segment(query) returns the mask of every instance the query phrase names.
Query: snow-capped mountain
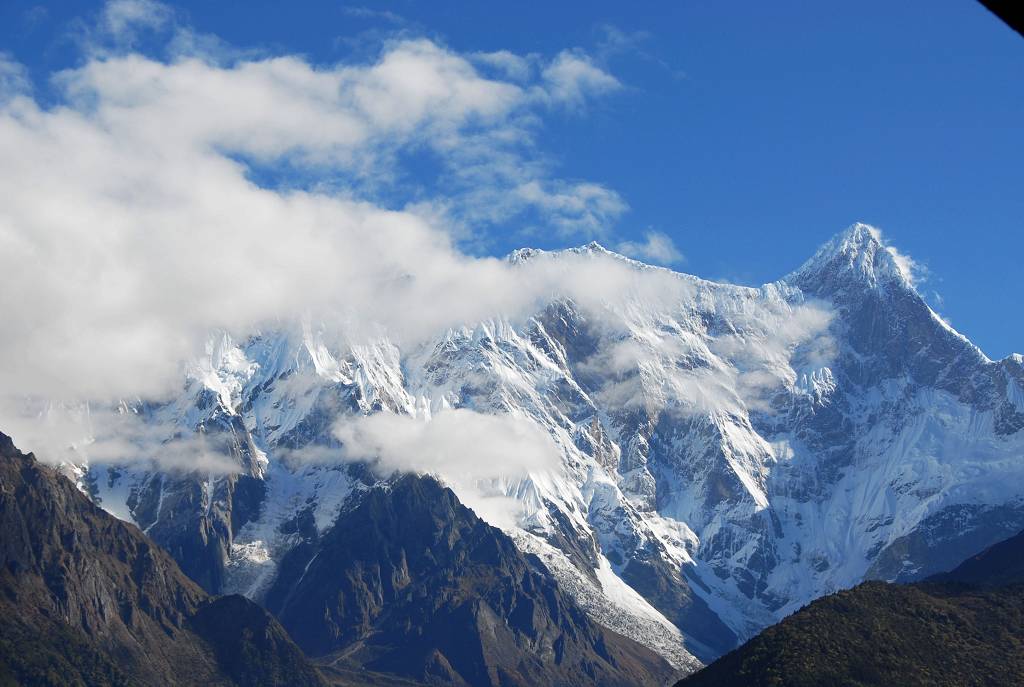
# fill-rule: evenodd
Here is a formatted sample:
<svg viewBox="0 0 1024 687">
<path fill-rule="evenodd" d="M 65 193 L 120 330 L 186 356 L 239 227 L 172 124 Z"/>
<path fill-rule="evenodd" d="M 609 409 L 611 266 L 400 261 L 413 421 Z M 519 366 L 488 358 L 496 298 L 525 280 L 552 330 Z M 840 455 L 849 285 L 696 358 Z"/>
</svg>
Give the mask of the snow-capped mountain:
<svg viewBox="0 0 1024 687">
<path fill-rule="evenodd" d="M 528 420 L 545 431 L 557 449 L 558 463 L 548 468 L 471 475 L 439 473 L 465 503 L 510 535 L 522 551 L 536 554 L 559 585 L 599 623 L 652 648 L 682 670 L 711 659 L 818 596 L 869 578 L 912 580 L 940 571 L 1024 527 L 1024 362 L 1019 354 L 994 362 L 943 321 L 916 292 L 907 261 L 866 225 L 856 225 L 826 244 L 796 272 L 759 289 L 716 283 L 631 261 L 594 244 L 558 253 L 524 249 L 508 257 L 514 270 L 545 260 L 572 270 L 593 262 L 629 268 L 637 277 L 620 296 L 587 303 L 557 293 L 528 317 L 499 316 L 439 333 L 433 340 L 403 349 L 386 337 L 349 341 L 309 322 L 236 341 L 224 333 L 211 337 L 205 356 L 192 365 L 180 397 L 168 404 L 125 407 L 171 439 L 201 433 L 209 449 L 236 465 L 236 473 L 171 473 L 89 464 L 82 482 L 101 506 L 136 524 L 173 554 L 184 570 L 212 592 L 240 592 L 260 601 L 273 585 L 283 557 L 300 545 L 315 548 L 318 537 L 383 476 L 368 464 L 341 459 L 345 449 L 335 428 L 344 419 L 384 413 L 430 422 L 453 409 Z"/>
</svg>

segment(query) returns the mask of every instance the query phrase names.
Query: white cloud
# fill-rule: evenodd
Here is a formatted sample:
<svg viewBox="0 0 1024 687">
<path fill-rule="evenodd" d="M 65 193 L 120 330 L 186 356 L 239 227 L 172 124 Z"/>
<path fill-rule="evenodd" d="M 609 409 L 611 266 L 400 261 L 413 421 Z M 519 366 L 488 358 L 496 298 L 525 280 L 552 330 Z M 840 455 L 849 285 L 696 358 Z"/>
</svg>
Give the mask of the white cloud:
<svg viewBox="0 0 1024 687">
<path fill-rule="evenodd" d="M 79 21 L 72 24 L 77 32 L 77 40 L 85 52 L 94 56 L 104 56 L 133 47 L 142 35 L 165 32 L 175 26 L 175 11 L 169 6 L 155 0 L 108 0 L 101 10 L 93 26 Z"/>
<path fill-rule="evenodd" d="M 303 316 L 325 321 L 351 339 L 384 333 L 402 347 L 452 327 L 497 316 L 525 318 L 555 297 L 567 297 L 593 312 L 626 299 L 668 309 L 692 298 L 691 285 L 663 270 L 642 271 L 608 255 L 585 254 L 511 264 L 499 259 L 468 257 L 455 246 L 448 219 L 498 221 L 532 211 L 561 236 L 603 234 L 627 205 L 614 191 L 590 182 L 558 179 L 535 147 L 533 136 L 551 105 L 578 107 L 586 98 L 618 88 L 618 82 L 577 52 L 564 52 L 549 64 L 500 56 L 505 73 L 486 77 L 470 58 L 423 39 L 390 42 L 372 62 L 317 67 L 296 56 L 244 57 L 216 46 L 190 54 L 196 44 L 178 39 L 168 62 L 125 51 L 94 57 L 56 78 L 64 96 L 59 106 L 46 108 L 34 100 L 17 64 L 0 61 L 0 108 L 0 189 L 0 270 L 7 286 L 0 290 L 0 380 L 0 428 L 9 428 L 21 444 L 56 456 L 86 435 L 93 460 L 150 460 L 166 467 L 230 470 L 210 448 L 167 439 L 174 428 L 140 428 L 133 416 L 93 415 L 92 426 L 41 424 L 19 404 L 25 396 L 68 400 L 70 406 L 119 398 L 159 399 L 181 389 L 183 361 L 198 353 L 211 330 L 223 328 L 240 335 Z M 381 468 L 439 472 L 494 520 L 508 516 L 499 497 L 502 480 L 556 465 L 550 438 L 525 421 L 460 411 L 440 412 L 430 421 L 374 415 L 338 427 L 348 459 L 373 457 Z M 451 179 L 450 194 L 389 209 L 367 189 L 401 175 L 400 153 L 425 151 L 435 155 Z M 341 179 L 337 186 L 307 184 L 291 190 L 261 186 L 253 181 L 263 166 L 307 177 Z M 109 30 L 159 26 L 140 2 L 109 5 Z M 673 246 L 649 239 L 640 247 L 671 258 Z M 631 351 L 623 348 L 614 364 L 626 365 Z"/>
<path fill-rule="evenodd" d="M 102 14 L 103 27 L 112 35 L 121 36 L 140 27 L 153 29 L 166 26 L 172 21 L 173 12 L 167 5 L 151 0 L 112 0 L 105 5 Z"/>
<path fill-rule="evenodd" d="M 80 464 L 84 462 L 177 472 L 201 471 L 205 473 L 228 474 L 243 471 L 242 466 L 231 458 L 231 435 L 184 432 L 181 426 L 162 424 L 136 414 L 123 406 L 113 409 L 81 404 L 65 404 L 0 397 L 0 416 L 3 420 L 2 431 L 13 437 L 20 448 L 33 451 L 38 459 L 51 464 Z"/>
<path fill-rule="evenodd" d="M 599 68 L 582 52 L 566 50 L 560 53 L 553 62 L 544 68 L 542 72 L 547 97 L 553 101 L 572 107 L 581 107 L 590 96 L 614 91 L 621 88 L 621 83 L 613 76 Z"/>
<path fill-rule="evenodd" d="M 428 419 L 387 413 L 343 418 L 335 425 L 334 434 L 343 444 L 341 455 L 350 461 L 370 461 L 384 477 L 395 471 L 462 475 L 471 480 L 507 478 L 519 479 L 531 472 L 559 469 L 560 454 L 549 435 L 532 421 L 509 415 L 491 415 L 460 408 L 440 411 Z"/>
<path fill-rule="evenodd" d="M 269 164 L 287 157 L 300 164 L 340 166 L 351 173 L 361 165 L 371 168 L 379 148 L 430 143 L 432 137 L 454 136 L 463 127 L 495 126 L 522 103 L 523 92 L 516 86 L 479 77 L 465 60 L 426 40 L 397 43 L 372 65 L 318 69 L 299 58 L 289 56 L 241 62 L 226 68 L 193 58 L 168 64 L 133 55 L 87 63 L 86 67 L 63 74 L 61 80 L 75 109 L 111 132 L 120 141 L 156 146 L 166 151 L 184 146 L 188 152 L 231 153 Z"/>
<path fill-rule="evenodd" d="M 531 87 L 480 75 L 468 59 L 425 39 L 391 42 L 374 63 L 317 67 L 297 57 L 245 58 L 222 64 L 207 57 L 181 56 L 167 62 L 132 53 L 107 54 L 57 76 L 65 97 L 60 106 L 45 109 L 26 92 L 16 64 L 6 61 L 0 112 L 0 180 L 6 195 L 0 210 L 0 267 L 9 286 L 0 292 L 5 327 L 0 336 L 0 372 L 7 394 L 83 399 L 165 395 L 181 382 L 181 365 L 213 327 L 243 333 L 267 321 L 308 313 L 352 324 L 377 323 L 400 340 L 449 324 L 519 308 L 535 294 L 512 286 L 520 277 L 499 260 L 468 258 L 452 245 L 450 229 L 414 206 L 397 212 L 360 198 L 360 180 L 386 178 L 395 172 L 395 151 L 429 149 L 455 169 L 468 159 L 497 171 L 478 193 L 511 198 L 501 212 L 504 219 L 531 206 L 561 232 L 596 231 L 625 207 L 616 194 L 598 185 L 552 179 L 542 164 L 530 164 L 529 124 L 546 106 Z M 251 165 L 282 166 L 301 175 L 346 179 L 346 184 L 332 192 L 262 188 L 250 181 Z M 163 13 L 147 2 L 114 2 L 103 15 L 110 31 L 156 25 Z M 419 207 L 460 206 L 458 194 Z"/>
<path fill-rule="evenodd" d="M 465 503 L 491 524 L 504 527 L 515 525 L 522 504 L 508 495 L 507 490 L 530 474 L 558 472 L 561 468 L 560 451 L 546 431 L 531 421 L 516 416 L 481 414 L 468 409 L 447 409 L 435 414 L 429 419 L 383 413 L 339 419 L 334 428 L 334 436 L 342 442 L 342 449 L 334 454 L 343 460 L 368 462 L 384 477 L 396 471 L 435 475 L 451 486 Z M 329 456 L 322 454 L 316 457 L 322 459 Z"/>
<path fill-rule="evenodd" d="M 661 232 L 649 231 L 644 234 L 644 241 L 626 241 L 618 244 L 616 250 L 625 255 L 639 259 L 666 265 L 684 262 L 684 255 L 679 251 L 670 236 Z"/>
<path fill-rule="evenodd" d="M 564 237 L 583 231 L 589 236 L 604 236 L 616 218 L 627 210 L 626 202 L 616 193 L 600 185 L 591 183 L 552 182 L 547 185 L 532 179 L 514 189 L 513 195 L 532 206 L 536 207 L 553 219 L 552 223 Z"/>
</svg>

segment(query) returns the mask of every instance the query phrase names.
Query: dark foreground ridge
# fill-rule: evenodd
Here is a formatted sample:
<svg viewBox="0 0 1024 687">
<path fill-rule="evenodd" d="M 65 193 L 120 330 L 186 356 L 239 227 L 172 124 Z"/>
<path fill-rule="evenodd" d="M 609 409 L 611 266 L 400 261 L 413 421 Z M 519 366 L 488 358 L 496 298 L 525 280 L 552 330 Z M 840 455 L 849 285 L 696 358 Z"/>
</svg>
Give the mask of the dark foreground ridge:
<svg viewBox="0 0 1024 687">
<path fill-rule="evenodd" d="M 0 685 L 70 685 L 95 686 L 162 685 L 323 686 L 326 680 L 338 685 L 516 685 L 610 686 L 665 685 L 677 673 L 656 653 L 591 621 L 583 610 L 562 593 L 539 561 L 520 552 L 506 535 L 482 521 L 432 478 L 405 476 L 385 487 L 372 488 L 322 538 L 292 551 L 266 601 L 282 621 L 242 596 L 211 597 L 141 531 L 98 508 L 68 479 L 17 450 L 7 435 L 0 436 Z M 314 667 L 285 630 L 322 666 Z"/>
<path fill-rule="evenodd" d="M 828 687 L 1010 685 L 1024 685 L 1024 532 L 975 556 L 952 571 L 915 584 L 900 585 L 872 582 L 817 600 L 699 672 L 679 682 L 677 687 L 769 687 Z"/>
<path fill-rule="evenodd" d="M 81 685 L 85 686 L 156 685 L 285 685 L 302 687 L 325 684 L 278 622 L 260 607 L 238 595 L 213 599 L 182 573 L 173 559 L 133 526 L 123 523 L 91 503 L 69 480 L 17 450 L 8 436 L 0 434 L 0 599 L 0 685 Z"/>
<path fill-rule="evenodd" d="M 539 561 L 522 553 L 507 535 L 483 522 L 448 489 L 429 477 L 403 476 L 389 486 L 370 489 L 357 505 L 341 514 L 336 524 L 313 546 L 299 547 L 284 559 L 279 577 L 267 597 L 267 607 L 275 612 L 299 645 L 338 677 L 362 670 L 432 684 L 488 686 L 577 685 L 665 685 L 675 672 L 661 657 L 635 642 L 597 625 L 559 589 Z"/>
</svg>

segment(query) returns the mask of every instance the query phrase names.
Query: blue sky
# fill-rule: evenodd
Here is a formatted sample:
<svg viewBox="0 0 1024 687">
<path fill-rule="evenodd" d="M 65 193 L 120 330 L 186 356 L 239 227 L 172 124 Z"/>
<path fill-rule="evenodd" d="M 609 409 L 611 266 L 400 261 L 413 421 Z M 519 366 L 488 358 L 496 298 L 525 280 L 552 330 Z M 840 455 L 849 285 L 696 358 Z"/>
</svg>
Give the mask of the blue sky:
<svg viewBox="0 0 1024 687">
<path fill-rule="evenodd" d="M 386 39 L 425 36 L 459 54 L 505 50 L 552 59 L 565 49 L 576 49 L 622 85 L 575 108 L 551 111 L 529 129 L 536 140 L 524 159 L 541 158 L 553 177 L 597 183 L 615 193 L 628 209 L 610 213 L 597 238 L 610 245 L 641 240 L 646 232 L 664 232 L 685 257 L 673 267 L 705 277 L 758 285 L 792 270 L 830 236 L 857 220 L 875 224 L 896 247 L 928 269 L 922 289 L 937 309 L 994 358 L 1024 349 L 1024 319 L 1018 317 L 1024 237 L 1024 41 L 978 4 L 967 0 L 905 2 L 447 3 L 358 3 L 197 2 L 175 4 L 180 20 L 231 45 L 271 54 L 300 54 L 316 65 L 370 59 Z M 0 49 L 24 65 L 44 101 L 50 73 L 82 62 L 82 36 L 101 9 L 95 2 L 36 3 L 13 0 L 0 6 Z M 488 225 L 483 238 L 469 234 L 465 250 L 499 255 L 527 243 L 547 248 L 582 243 L 591 235 L 554 231 L 539 217 L 519 215 Z M 404 161 L 404 185 L 431 188 L 437 161 L 412 153 Z M 288 180 L 288 168 L 257 171 L 264 183 L 315 183 L 315 179 Z M 142 33 L 133 49 L 156 51 L 160 38 Z"/>
</svg>

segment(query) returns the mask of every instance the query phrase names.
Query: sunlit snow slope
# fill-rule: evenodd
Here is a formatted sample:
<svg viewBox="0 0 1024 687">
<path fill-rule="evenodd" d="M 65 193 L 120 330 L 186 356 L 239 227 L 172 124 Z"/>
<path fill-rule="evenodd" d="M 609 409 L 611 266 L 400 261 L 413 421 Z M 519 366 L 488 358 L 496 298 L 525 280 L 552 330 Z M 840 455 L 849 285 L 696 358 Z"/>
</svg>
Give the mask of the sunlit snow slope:
<svg viewBox="0 0 1024 687">
<path fill-rule="evenodd" d="M 389 339 L 347 340 L 308 323 L 236 341 L 223 334 L 211 337 L 206 357 L 194 364 L 181 396 L 171 404 L 125 407 L 172 436 L 201 432 L 238 467 L 238 475 L 174 474 L 90 465 L 84 481 L 97 501 L 120 517 L 129 517 L 176 556 L 185 570 L 213 591 L 237 591 L 258 599 L 273 581 L 279 560 L 292 546 L 315 540 L 344 506 L 383 476 L 365 465 L 346 462 L 333 428 L 346 418 L 377 413 L 411 416 L 425 423 L 454 407 L 532 420 L 555 442 L 560 463 L 524 474 L 439 473 L 467 505 L 511 534 L 522 550 L 537 553 L 559 583 L 600 622 L 655 649 L 681 668 L 712 658 L 816 597 L 868 578 L 912 580 L 941 570 L 1024 527 L 1024 362 L 1019 355 L 994 362 L 940 319 L 916 293 L 906 258 L 884 245 L 875 229 L 858 224 L 832 240 L 795 273 L 759 289 L 720 284 L 630 261 L 594 244 L 565 252 L 519 251 L 508 258 L 517 270 L 533 261 L 564 261 L 567 271 L 592 261 L 635 271 L 635 282 L 617 297 L 584 302 L 555 294 L 530 317 L 499 317 L 437 334 L 436 339 L 403 351 Z"/>
</svg>

